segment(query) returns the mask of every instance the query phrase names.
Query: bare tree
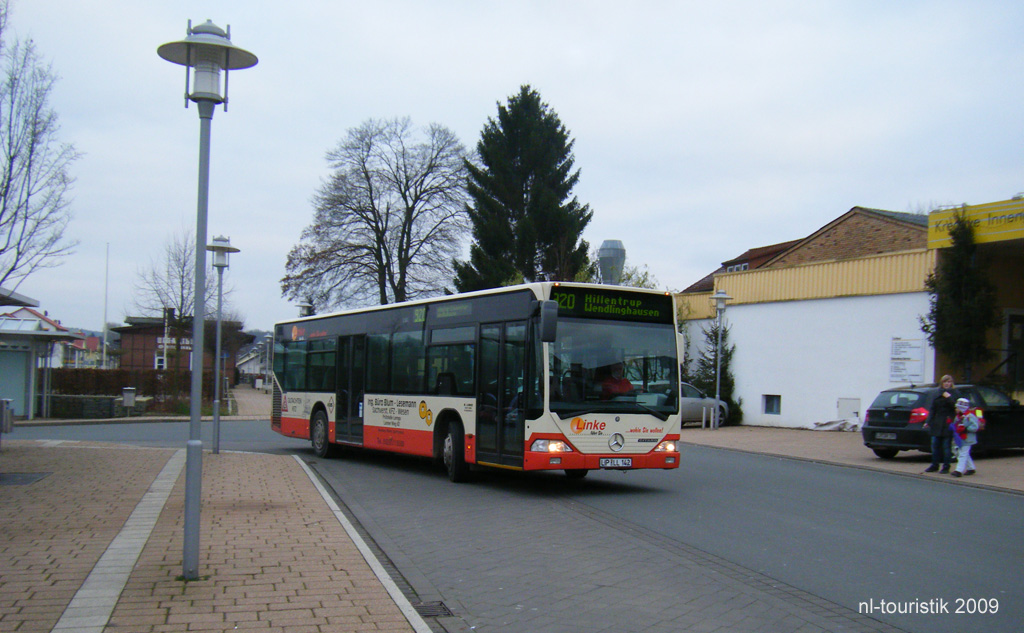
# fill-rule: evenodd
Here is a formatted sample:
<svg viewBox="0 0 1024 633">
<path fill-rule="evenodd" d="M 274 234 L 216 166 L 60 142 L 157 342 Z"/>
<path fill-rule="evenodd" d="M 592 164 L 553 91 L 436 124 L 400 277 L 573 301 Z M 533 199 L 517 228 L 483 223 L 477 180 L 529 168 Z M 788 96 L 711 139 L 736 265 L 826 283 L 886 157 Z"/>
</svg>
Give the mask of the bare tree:
<svg viewBox="0 0 1024 633">
<path fill-rule="evenodd" d="M 29 275 L 38 269 L 59 265 L 63 257 L 71 254 L 76 242 L 64 240 L 64 232 L 71 218 L 68 195 L 73 180 L 69 174 L 70 165 L 78 156 L 72 145 L 60 143 L 57 138 L 59 127 L 57 115 L 49 106 L 49 98 L 56 79 L 51 67 L 42 63 L 32 41 L 8 43 L 7 39 L 8 1 L 2 0 L 0 4 L 0 96 L 0 284 L 15 288 Z"/>
<path fill-rule="evenodd" d="M 315 213 L 312 224 L 303 231 L 299 243 L 289 252 L 281 294 L 292 300 L 307 300 L 317 309 L 352 304 L 389 303 L 441 292 L 452 273 L 452 261 L 468 228 L 466 211 L 464 149 L 452 131 L 435 123 L 422 130 L 423 140 L 418 140 L 409 118 L 380 121 L 372 119 L 348 131 L 347 137 L 325 157 L 334 171 L 314 196 Z"/>
<path fill-rule="evenodd" d="M 161 316 L 166 308 L 173 308 L 178 319 L 191 318 L 194 312 L 195 264 L 195 239 L 194 234 L 183 228 L 180 233 L 173 235 L 165 245 L 162 259 L 158 261 L 152 260 L 148 268 L 138 272 L 133 299 L 134 307 L 141 312 L 141 316 Z M 207 306 L 216 305 L 216 274 L 208 270 L 205 281 L 205 302 Z M 230 289 L 225 287 L 225 298 L 230 294 Z"/>
</svg>

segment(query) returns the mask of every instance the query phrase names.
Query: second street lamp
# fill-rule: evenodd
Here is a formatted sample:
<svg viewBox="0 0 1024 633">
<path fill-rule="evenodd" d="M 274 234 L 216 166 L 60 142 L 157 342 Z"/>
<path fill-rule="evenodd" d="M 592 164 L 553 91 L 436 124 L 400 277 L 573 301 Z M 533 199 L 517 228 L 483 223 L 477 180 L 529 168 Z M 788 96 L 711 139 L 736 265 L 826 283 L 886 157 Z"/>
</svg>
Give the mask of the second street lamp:
<svg viewBox="0 0 1024 633">
<path fill-rule="evenodd" d="M 717 335 L 715 361 L 716 365 L 715 370 L 716 389 L 715 398 L 715 408 L 714 423 L 712 428 L 716 429 L 720 427 L 721 423 L 721 401 L 720 394 L 721 360 L 722 322 L 723 315 L 726 308 L 726 302 L 733 298 L 721 289 L 710 297 L 715 301 L 717 328 Z"/>
<path fill-rule="evenodd" d="M 223 287 L 223 271 L 229 267 L 229 254 L 239 252 L 238 248 L 231 246 L 229 238 L 221 236 L 213 238 L 213 243 L 206 246 L 206 250 L 215 252 L 213 265 L 218 271 L 218 295 L 216 329 L 216 342 L 214 369 L 213 431 L 213 454 L 219 454 L 220 427 L 221 368 L 222 362 L 222 309 Z"/>
<path fill-rule="evenodd" d="M 197 213 L 194 302 L 190 404 L 190 426 L 186 457 L 185 517 L 183 552 L 183 578 L 190 581 L 198 578 L 199 523 L 200 515 L 202 458 L 201 421 L 202 377 L 204 362 L 203 336 L 205 303 L 205 249 L 200 246 L 206 243 L 209 183 L 210 133 L 214 108 L 219 104 L 227 105 L 228 71 L 248 68 L 258 64 L 257 56 L 231 44 L 229 33 L 209 21 L 193 29 L 189 20 L 186 39 L 161 45 L 156 52 L 161 58 L 186 67 L 186 83 L 185 106 L 190 100 L 197 104 L 200 120 L 200 144 Z M 194 91 L 189 92 L 189 68 L 194 69 Z M 225 76 L 223 97 L 220 90 L 220 77 L 222 69 Z"/>
</svg>

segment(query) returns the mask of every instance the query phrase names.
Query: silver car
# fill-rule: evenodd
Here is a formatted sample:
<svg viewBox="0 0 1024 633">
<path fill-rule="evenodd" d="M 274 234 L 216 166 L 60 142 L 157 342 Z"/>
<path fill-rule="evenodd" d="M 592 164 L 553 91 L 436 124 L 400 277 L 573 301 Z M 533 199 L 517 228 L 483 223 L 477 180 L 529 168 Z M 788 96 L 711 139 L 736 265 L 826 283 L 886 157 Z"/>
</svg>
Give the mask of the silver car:
<svg viewBox="0 0 1024 633">
<path fill-rule="evenodd" d="M 715 397 L 709 397 L 689 383 L 680 382 L 680 397 L 681 423 L 685 424 L 689 422 L 701 423 L 703 421 L 709 425 L 712 423 L 715 406 Z M 720 407 L 720 425 L 728 418 L 728 404 L 722 399 L 719 403 Z"/>
</svg>

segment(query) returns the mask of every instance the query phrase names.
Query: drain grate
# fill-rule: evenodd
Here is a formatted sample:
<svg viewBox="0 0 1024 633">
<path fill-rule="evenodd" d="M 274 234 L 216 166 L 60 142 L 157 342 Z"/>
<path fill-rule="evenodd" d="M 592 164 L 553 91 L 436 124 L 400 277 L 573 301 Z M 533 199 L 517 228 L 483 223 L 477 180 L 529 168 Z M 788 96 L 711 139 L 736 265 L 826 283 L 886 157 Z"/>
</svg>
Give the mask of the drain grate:
<svg viewBox="0 0 1024 633">
<path fill-rule="evenodd" d="M 430 602 L 413 603 L 412 605 L 419 615 L 423 617 L 441 617 L 454 616 L 451 611 L 442 601 L 432 601 Z"/>
<path fill-rule="evenodd" d="M 46 477 L 52 473 L 0 473 L 0 485 L 29 485 Z"/>
</svg>

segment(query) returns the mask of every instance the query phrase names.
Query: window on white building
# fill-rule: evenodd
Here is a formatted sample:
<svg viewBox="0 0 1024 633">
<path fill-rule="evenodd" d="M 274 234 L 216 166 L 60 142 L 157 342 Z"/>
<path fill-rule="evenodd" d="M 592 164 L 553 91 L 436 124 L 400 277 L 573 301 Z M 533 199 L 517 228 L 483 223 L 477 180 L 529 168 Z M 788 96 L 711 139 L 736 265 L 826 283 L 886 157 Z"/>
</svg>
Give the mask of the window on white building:
<svg viewBox="0 0 1024 633">
<path fill-rule="evenodd" d="M 763 409 L 765 414 L 777 415 L 781 414 L 781 395 L 773 395 L 765 394 L 763 397 Z"/>
</svg>

